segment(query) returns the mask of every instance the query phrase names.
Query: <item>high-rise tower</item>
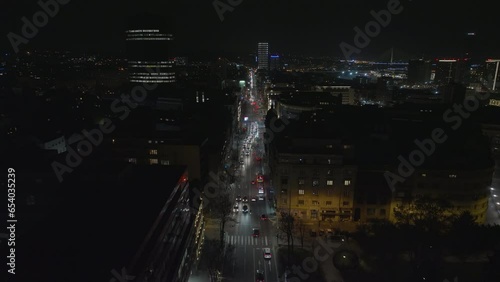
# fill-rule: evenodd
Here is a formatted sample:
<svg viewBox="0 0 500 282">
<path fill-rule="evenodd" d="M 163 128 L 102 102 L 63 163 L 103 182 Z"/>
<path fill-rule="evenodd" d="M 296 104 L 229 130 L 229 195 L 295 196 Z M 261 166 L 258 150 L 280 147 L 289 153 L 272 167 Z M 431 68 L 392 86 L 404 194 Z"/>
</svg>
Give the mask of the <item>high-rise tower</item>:
<svg viewBox="0 0 500 282">
<path fill-rule="evenodd" d="M 170 52 L 173 39 L 173 35 L 167 31 L 167 25 L 161 22 L 161 18 L 151 15 L 141 15 L 130 18 L 128 28 L 126 31 L 127 55 L 128 62 L 129 82 L 132 84 L 154 83 L 159 84 L 170 84 L 175 82 L 174 59 Z"/>
<path fill-rule="evenodd" d="M 269 44 L 267 43 L 258 43 L 258 69 L 269 70 Z"/>
</svg>

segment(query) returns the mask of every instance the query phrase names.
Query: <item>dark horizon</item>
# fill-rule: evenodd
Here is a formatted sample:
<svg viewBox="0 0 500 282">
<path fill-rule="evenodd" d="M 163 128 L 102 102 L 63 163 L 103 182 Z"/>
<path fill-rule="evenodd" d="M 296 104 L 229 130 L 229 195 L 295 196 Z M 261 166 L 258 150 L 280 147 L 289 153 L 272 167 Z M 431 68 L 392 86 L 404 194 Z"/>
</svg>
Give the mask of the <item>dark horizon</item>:
<svg viewBox="0 0 500 282">
<path fill-rule="evenodd" d="M 37 49 L 49 49 L 119 53 L 125 50 L 124 32 L 127 16 L 143 12 L 158 14 L 170 22 L 175 39 L 175 51 L 178 56 L 190 56 L 200 54 L 224 55 L 229 54 L 247 54 L 255 51 L 257 42 L 270 42 L 270 52 L 300 54 L 307 56 L 320 56 L 343 57 L 339 44 L 343 42 L 353 45 L 356 26 L 364 30 L 365 24 L 373 20 L 370 12 L 385 9 L 390 1 L 371 1 L 361 0 L 339 4 L 321 0 L 305 3 L 285 3 L 281 1 L 270 3 L 262 1 L 243 1 L 231 11 L 223 13 L 224 21 L 220 19 L 211 1 L 196 6 L 186 2 L 161 3 L 157 1 L 142 1 L 139 8 L 116 1 L 99 2 L 91 0 L 84 2 L 71 2 L 60 6 L 59 12 L 49 20 L 27 44 L 21 44 L 20 48 Z M 442 3 L 400 1 L 402 12 L 392 16 L 387 27 L 381 27 L 379 35 L 371 38 L 371 42 L 353 57 L 376 60 L 385 56 L 392 47 L 404 57 L 458 57 L 464 52 L 467 32 L 475 32 L 479 55 L 486 57 L 500 56 L 497 50 L 498 39 L 493 38 L 495 13 L 479 6 L 461 7 L 450 1 Z M 19 1 L 9 0 L 7 4 L 8 8 L 0 14 L 7 24 L 1 24 L 4 38 L 1 42 L 0 49 L 9 52 L 14 51 L 6 35 L 10 32 L 21 34 L 23 15 L 31 20 L 34 14 L 41 9 L 37 2 L 24 0 Z"/>
</svg>

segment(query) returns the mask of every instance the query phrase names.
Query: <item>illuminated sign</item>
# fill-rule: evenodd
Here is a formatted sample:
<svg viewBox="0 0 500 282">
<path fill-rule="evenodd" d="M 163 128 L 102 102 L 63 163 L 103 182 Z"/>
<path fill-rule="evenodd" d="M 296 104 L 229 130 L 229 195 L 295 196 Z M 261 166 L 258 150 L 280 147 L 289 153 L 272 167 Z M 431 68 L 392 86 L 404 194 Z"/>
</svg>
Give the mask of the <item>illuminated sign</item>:
<svg viewBox="0 0 500 282">
<path fill-rule="evenodd" d="M 489 101 L 489 105 L 491 106 L 495 106 L 500 107 L 500 100 L 494 99 L 490 99 Z"/>
</svg>

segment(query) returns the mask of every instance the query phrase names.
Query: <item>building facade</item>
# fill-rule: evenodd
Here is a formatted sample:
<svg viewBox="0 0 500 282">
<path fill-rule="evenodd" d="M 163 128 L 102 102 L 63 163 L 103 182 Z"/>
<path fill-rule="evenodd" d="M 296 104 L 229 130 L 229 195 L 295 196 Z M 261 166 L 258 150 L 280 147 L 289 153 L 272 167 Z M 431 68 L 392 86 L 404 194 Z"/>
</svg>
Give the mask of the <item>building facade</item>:
<svg viewBox="0 0 500 282">
<path fill-rule="evenodd" d="M 113 155 L 113 159 L 130 162 L 130 163 L 146 165 L 186 165 L 190 172 L 190 178 L 199 180 L 203 182 L 208 180 L 209 163 L 208 156 L 209 155 L 206 145 L 206 140 L 196 143 L 192 140 L 187 142 L 165 138 L 152 138 L 114 137 L 111 141 L 111 147 Z"/>
<path fill-rule="evenodd" d="M 410 60 L 408 66 L 408 82 L 413 83 L 418 83 L 422 84 L 430 82 L 431 78 L 431 73 L 432 65 L 430 61 L 421 59 L 417 59 L 419 60 Z"/>
<path fill-rule="evenodd" d="M 175 57 L 172 53 L 172 47 L 174 39 L 173 34 L 168 31 L 169 29 L 168 25 L 164 23 L 161 17 L 154 15 L 137 15 L 129 19 L 128 23 L 128 27 L 126 31 L 127 66 L 129 75 L 129 83 L 131 91 L 137 86 L 144 86 L 145 84 L 156 85 L 153 89 L 147 89 L 148 98 L 163 97 L 168 97 L 175 94 L 171 86 L 176 82 L 175 63 Z"/>
<path fill-rule="evenodd" d="M 411 207 L 412 202 L 419 198 L 424 198 L 444 199 L 448 201 L 453 208 L 453 212 L 458 214 L 465 211 L 470 212 L 478 224 L 484 224 L 486 220 L 486 214 L 488 207 L 488 203 L 493 172 L 493 165 L 488 167 L 473 169 L 437 169 L 433 170 L 427 169 L 416 170 L 413 177 L 410 178 L 401 185 L 396 186 L 396 190 L 391 200 L 391 209 L 390 220 L 395 220 L 395 212 L 402 208 L 406 208 Z"/>
<path fill-rule="evenodd" d="M 354 210 L 354 189 L 356 185 L 357 166 L 345 161 L 350 158 L 351 145 L 344 144 L 341 139 L 329 137 L 322 138 L 295 137 L 278 140 L 270 146 L 269 161 L 272 177 L 272 185 L 276 194 L 276 206 L 279 212 L 287 212 L 297 218 L 301 219 L 312 228 L 326 228 L 335 222 L 352 221 Z"/>
<path fill-rule="evenodd" d="M 269 70 L 269 44 L 267 43 L 258 43 L 258 54 L 257 58 L 258 62 L 258 69 L 261 70 Z"/>
</svg>

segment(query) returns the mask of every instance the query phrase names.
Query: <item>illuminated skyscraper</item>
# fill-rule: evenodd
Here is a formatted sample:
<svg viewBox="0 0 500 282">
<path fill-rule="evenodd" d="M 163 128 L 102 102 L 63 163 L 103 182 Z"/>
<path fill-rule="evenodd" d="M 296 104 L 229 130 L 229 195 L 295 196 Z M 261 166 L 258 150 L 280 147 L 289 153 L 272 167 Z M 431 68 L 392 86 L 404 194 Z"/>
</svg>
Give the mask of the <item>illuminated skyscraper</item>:
<svg viewBox="0 0 500 282">
<path fill-rule="evenodd" d="M 478 55 L 476 34 L 474 32 L 470 32 L 465 35 L 464 51 L 464 59 L 466 59 L 475 63 L 478 58 L 477 57 Z"/>
<path fill-rule="evenodd" d="M 258 43 L 258 69 L 269 70 L 269 44 L 267 43 Z"/>
<path fill-rule="evenodd" d="M 464 83 L 464 81 L 466 70 L 466 61 L 458 59 L 441 59 L 436 61 L 435 77 L 434 81 L 441 84 L 460 83 Z"/>
<path fill-rule="evenodd" d="M 280 56 L 278 55 L 271 55 L 270 58 L 270 69 L 273 70 L 280 70 L 282 69 L 280 60 Z"/>
<path fill-rule="evenodd" d="M 126 30 L 127 52 L 129 78 L 129 82 L 133 84 L 153 83 L 162 84 L 169 84 L 175 82 L 174 60 L 172 54 L 169 53 L 173 39 L 173 35 L 167 32 L 165 24 L 161 22 L 160 18 L 150 15 L 143 15 L 131 18 L 128 29 Z"/>
</svg>

